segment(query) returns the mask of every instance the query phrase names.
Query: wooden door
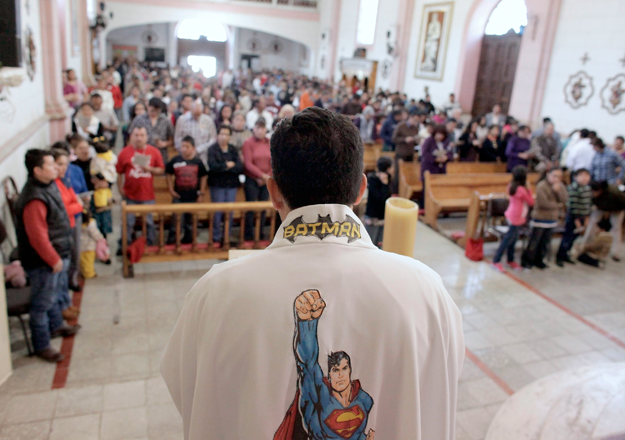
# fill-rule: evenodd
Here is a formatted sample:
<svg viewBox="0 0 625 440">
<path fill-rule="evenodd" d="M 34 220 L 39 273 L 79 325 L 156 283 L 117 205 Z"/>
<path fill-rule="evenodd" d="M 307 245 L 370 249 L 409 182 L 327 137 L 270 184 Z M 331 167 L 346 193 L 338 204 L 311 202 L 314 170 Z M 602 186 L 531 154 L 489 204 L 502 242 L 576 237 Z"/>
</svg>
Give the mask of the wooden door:
<svg viewBox="0 0 625 440">
<path fill-rule="evenodd" d="M 479 116 L 490 112 L 495 104 L 501 104 L 503 113 L 507 114 L 509 107 L 519 54 L 522 36 L 510 30 L 507 34 L 501 36 L 485 35 L 483 39 L 476 89 L 472 112 L 473 116 Z"/>
</svg>

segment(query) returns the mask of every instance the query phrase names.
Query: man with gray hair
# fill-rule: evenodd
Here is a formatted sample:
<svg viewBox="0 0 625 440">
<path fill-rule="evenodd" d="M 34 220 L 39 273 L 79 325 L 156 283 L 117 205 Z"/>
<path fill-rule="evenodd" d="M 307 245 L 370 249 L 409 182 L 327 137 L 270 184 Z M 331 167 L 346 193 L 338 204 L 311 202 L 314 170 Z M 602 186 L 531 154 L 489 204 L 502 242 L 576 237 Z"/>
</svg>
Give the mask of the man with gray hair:
<svg viewBox="0 0 625 440">
<path fill-rule="evenodd" d="M 216 142 L 217 134 L 215 123 L 211 117 L 203 113 L 204 107 L 202 101 L 198 99 L 191 104 L 191 110 L 178 118 L 176 125 L 174 140 L 176 149 L 179 150 L 184 137 L 191 136 L 195 142 L 198 157 L 207 165 L 207 155 L 208 149 L 212 144 Z"/>
<path fill-rule="evenodd" d="M 358 127 L 363 143 L 368 144 L 374 144 L 378 136 L 376 128 L 375 111 L 372 106 L 366 106 L 362 112 L 354 121 L 355 125 Z"/>
</svg>

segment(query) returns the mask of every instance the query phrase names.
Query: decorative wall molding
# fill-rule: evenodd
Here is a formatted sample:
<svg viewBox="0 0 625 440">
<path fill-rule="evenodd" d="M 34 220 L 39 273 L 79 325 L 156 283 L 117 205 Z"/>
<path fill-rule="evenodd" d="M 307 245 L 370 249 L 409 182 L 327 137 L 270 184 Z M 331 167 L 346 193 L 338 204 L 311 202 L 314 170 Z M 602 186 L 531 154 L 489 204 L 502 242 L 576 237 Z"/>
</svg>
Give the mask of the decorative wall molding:
<svg viewBox="0 0 625 440">
<path fill-rule="evenodd" d="M 46 115 L 42 115 L 7 141 L 0 146 L 0 163 L 1 163 L 23 144 L 29 140 L 33 136 L 37 133 L 49 123 L 49 117 Z"/>
<path fill-rule="evenodd" d="M 583 106 L 587 105 L 594 92 L 593 78 L 583 71 L 580 71 L 570 77 L 564 87 L 565 102 L 574 109 L 577 109 Z"/>
<path fill-rule="evenodd" d="M 608 78 L 605 85 L 602 89 L 600 93 L 603 108 L 613 115 L 615 115 L 625 110 L 625 74 L 621 73 L 611 78 Z"/>
</svg>

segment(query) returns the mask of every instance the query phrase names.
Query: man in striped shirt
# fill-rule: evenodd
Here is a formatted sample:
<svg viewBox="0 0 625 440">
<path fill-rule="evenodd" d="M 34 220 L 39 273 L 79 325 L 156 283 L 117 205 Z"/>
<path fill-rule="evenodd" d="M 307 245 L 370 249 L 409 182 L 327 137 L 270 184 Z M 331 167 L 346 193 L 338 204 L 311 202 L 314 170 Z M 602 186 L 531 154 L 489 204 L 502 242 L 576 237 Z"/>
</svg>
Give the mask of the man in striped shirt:
<svg viewBox="0 0 625 440">
<path fill-rule="evenodd" d="M 606 181 L 610 184 L 621 185 L 625 180 L 625 159 L 610 148 L 607 148 L 606 146 L 600 138 L 596 138 L 593 142 L 593 146 L 596 153 L 593 157 L 591 171 L 593 181 L 600 182 Z"/>
<path fill-rule="evenodd" d="M 575 240 L 588 225 L 590 215 L 592 207 L 592 191 L 589 184 L 591 177 L 590 173 L 586 168 L 581 168 L 574 173 L 574 181 L 567 187 L 568 195 L 568 205 L 565 230 L 556 258 L 556 264 L 560 267 L 564 267 L 564 262 L 575 264 L 570 258 L 568 254 Z"/>
</svg>

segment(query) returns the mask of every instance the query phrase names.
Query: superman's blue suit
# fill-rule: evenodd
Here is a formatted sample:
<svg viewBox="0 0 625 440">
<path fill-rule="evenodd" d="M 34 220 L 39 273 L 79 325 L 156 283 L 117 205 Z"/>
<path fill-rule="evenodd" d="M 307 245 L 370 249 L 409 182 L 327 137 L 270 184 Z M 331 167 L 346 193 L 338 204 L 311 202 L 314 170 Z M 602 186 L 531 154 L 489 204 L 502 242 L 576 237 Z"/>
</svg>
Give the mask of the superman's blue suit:
<svg viewBox="0 0 625 440">
<path fill-rule="evenodd" d="M 282 424 L 274 436 L 274 440 L 339 440 L 343 439 L 366 440 L 366 429 L 369 413 L 374 403 L 372 398 L 362 389 L 358 380 L 352 381 L 352 400 L 345 408 L 332 394 L 332 386 L 324 376 L 318 361 L 319 349 L 317 337 L 317 331 L 318 319 L 308 321 L 298 321 L 294 341 L 294 348 L 297 366 L 299 382 L 298 391 L 291 407 L 288 411 Z"/>
</svg>

